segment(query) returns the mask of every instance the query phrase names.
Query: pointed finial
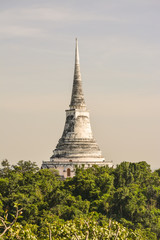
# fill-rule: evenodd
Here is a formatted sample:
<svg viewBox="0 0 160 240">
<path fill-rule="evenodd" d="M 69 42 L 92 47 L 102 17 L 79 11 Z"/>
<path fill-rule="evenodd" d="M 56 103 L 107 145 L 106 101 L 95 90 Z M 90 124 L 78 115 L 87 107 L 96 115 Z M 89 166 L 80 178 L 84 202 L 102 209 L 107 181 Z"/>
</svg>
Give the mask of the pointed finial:
<svg viewBox="0 0 160 240">
<path fill-rule="evenodd" d="M 78 39 L 76 37 L 76 44 L 75 57 L 75 64 L 79 64 L 79 56 L 78 43 Z"/>
</svg>

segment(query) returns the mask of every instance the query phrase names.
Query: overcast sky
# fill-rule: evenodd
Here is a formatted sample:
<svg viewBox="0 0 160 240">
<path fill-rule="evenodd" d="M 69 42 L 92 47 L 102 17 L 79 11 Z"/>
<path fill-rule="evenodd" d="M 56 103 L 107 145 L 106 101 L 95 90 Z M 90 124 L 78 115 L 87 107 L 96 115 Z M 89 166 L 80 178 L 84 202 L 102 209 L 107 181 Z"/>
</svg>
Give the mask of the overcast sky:
<svg viewBox="0 0 160 240">
<path fill-rule="evenodd" d="M 160 0 L 102 0 L 98 1 L 90 0 L 26 0 L 22 1 L 16 0 L 0 0 L 0 117 L 0 161 L 6 158 L 13 164 L 20 160 L 27 160 L 36 161 L 40 167 L 42 160 L 49 160 L 56 145 L 62 134 L 65 120 L 65 109 L 69 109 L 73 78 L 75 38 L 78 36 L 80 56 L 81 72 L 85 97 L 88 109 L 90 110 L 91 122 L 94 136 L 107 160 L 112 160 L 115 165 L 123 161 L 130 161 L 134 162 L 145 161 L 151 165 L 152 169 L 160 168 Z"/>
</svg>

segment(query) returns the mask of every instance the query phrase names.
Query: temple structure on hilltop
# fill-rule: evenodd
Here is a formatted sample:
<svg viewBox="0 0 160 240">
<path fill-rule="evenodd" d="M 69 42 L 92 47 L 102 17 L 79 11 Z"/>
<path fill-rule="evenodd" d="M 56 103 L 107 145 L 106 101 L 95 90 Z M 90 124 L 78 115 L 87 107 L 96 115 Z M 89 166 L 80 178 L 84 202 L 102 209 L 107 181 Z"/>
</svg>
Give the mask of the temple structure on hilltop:
<svg viewBox="0 0 160 240">
<path fill-rule="evenodd" d="M 66 120 L 63 133 L 49 161 L 43 161 L 42 168 L 54 168 L 58 170 L 60 175 L 65 178 L 69 177 L 73 177 L 75 174 L 76 165 L 79 167 L 84 166 L 84 168 L 92 167 L 94 165 L 104 166 L 106 165 L 111 166 L 113 165 L 111 161 L 106 161 L 102 155 L 98 145 L 93 136 L 90 123 L 89 113 L 86 107 L 84 96 L 82 88 L 82 83 L 80 71 L 79 55 L 78 46 L 78 42 L 76 38 L 75 61 L 75 66 L 74 73 L 73 86 L 71 100 L 68 111 L 66 109 Z"/>
</svg>

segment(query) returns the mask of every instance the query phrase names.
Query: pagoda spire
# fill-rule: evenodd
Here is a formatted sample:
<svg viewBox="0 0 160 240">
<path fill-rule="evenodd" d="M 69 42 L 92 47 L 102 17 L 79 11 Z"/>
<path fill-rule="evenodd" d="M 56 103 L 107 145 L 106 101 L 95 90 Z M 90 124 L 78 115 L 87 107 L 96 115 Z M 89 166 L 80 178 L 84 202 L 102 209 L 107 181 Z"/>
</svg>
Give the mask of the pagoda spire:
<svg viewBox="0 0 160 240">
<path fill-rule="evenodd" d="M 71 98 L 70 109 L 82 109 L 86 108 L 84 97 L 83 91 L 82 88 L 82 83 L 80 71 L 79 54 L 78 45 L 78 41 L 76 37 L 76 41 L 75 56 L 75 61 L 74 76 L 73 83 L 72 94 Z"/>
</svg>

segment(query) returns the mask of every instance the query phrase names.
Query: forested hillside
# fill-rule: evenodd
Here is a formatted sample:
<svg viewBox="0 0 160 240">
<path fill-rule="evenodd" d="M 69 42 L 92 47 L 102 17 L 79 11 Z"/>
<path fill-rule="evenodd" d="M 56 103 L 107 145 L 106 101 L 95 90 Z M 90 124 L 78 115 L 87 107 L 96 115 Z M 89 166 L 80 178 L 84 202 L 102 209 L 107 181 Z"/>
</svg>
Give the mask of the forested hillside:
<svg viewBox="0 0 160 240">
<path fill-rule="evenodd" d="M 101 167 L 95 166 L 89 169 L 77 168 L 75 178 L 69 178 L 64 181 L 61 180 L 56 170 L 39 170 L 35 163 L 29 162 L 21 161 L 16 165 L 10 166 L 8 160 L 3 160 L 0 172 L 0 239 L 22 239 L 29 240 L 36 239 L 40 240 L 51 239 L 118 239 L 146 239 L 150 240 L 155 239 L 160 239 L 160 169 L 152 172 L 149 165 L 145 162 L 134 163 L 124 162 L 119 165 L 115 168 Z"/>
</svg>

